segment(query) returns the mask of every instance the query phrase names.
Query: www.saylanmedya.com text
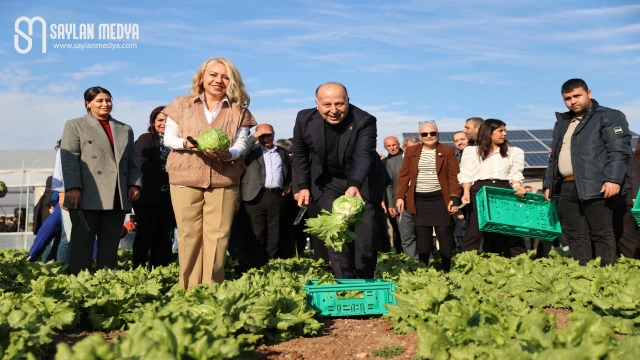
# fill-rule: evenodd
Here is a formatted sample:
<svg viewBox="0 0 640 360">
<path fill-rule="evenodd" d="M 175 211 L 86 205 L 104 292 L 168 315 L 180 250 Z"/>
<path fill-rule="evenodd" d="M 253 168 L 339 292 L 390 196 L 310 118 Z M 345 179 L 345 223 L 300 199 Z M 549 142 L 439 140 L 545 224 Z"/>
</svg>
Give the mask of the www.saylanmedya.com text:
<svg viewBox="0 0 640 360">
<path fill-rule="evenodd" d="M 76 50 L 97 49 L 121 50 L 122 49 L 137 49 L 137 43 L 127 43 L 123 44 L 108 42 L 110 43 L 90 43 L 86 42 L 84 43 L 54 43 L 53 45 L 54 49 L 72 49 Z"/>
</svg>

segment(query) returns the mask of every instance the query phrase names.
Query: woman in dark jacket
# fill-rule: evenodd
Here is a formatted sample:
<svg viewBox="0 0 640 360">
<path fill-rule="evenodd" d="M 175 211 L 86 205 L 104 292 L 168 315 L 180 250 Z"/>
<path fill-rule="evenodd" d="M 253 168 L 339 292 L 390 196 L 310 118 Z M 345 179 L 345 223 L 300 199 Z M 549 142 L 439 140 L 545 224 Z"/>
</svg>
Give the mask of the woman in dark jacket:
<svg viewBox="0 0 640 360">
<path fill-rule="evenodd" d="M 166 161 L 171 149 L 164 146 L 164 135 L 166 116 L 162 112 L 164 105 L 154 109 L 150 116 L 148 132 L 141 135 L 136 142 L 136 147 L 140 161 L 143 175 L 143 187 L 140 198 L 134 205 L 137 225 L 137 231 L 133 246 L 133 267 L 148 266 L 149 268 L 168 265 L 172 259 L 172 236 L 176 224 L 169 189 L 169 178 L 166 169 Z"/>
</svg>

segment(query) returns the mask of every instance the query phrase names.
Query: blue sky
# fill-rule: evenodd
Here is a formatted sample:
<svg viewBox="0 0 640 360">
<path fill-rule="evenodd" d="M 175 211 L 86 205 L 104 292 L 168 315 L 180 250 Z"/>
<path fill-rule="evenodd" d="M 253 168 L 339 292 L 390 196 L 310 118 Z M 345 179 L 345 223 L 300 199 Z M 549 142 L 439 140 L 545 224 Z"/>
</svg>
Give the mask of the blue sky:
<svg viewBox="0 0 640 360">
<path fill-rule="evenodd" d="M 114 118 L 132 125 L 137 136 L 146 131 L 150 110 L 188 92 L 191 78 L 201 63 L 211 57 L 225 57 L 233 61 L 240 70 L 251 97 L 251 109 L 259 123 L 272 123 L 278 137 L 291 137 L 296 111 L 314 106 L 313 92 L 320 83 L 337 80 L 348 86 L 351 102 L 378 117 L 379 151 L 385 136 L 416 131 L 419 120 L 436 119 L 441 130 L 461 130 L 465 119 L 472 116 L 492 117 L 504 120 L 511 129 L 551 128 L 555 122 L 554 111 L 565 111 L 559 90 L 563 81 L 576 76 L 586 80 L 600 104 L 625 111 L 632 131 L 640 132 L 640 5 L 637 1 L 520 1 L 516 0 L 378 1 L 160 1 L 59 2 L 2 0 L 0 11 L 0 107 L 5 115 L 0 118 L 0 149 L 33 149 L 54 147 L 66 120 L 83 115 L 83 91 L 97 84 L 110 90 L 114 97 Z M 141 32 L 138 40 L 111 41 L 115 43 L 136 43 L 137 49 L 53 49 L 53 43 L 84 43 L 84 40 L 48 41 L 46 54 L 40 53 L 41 36 L 33 35 L 33 49 L 23 56 L 14 49 L 15 21 L 19 16 L 42 16 L 48 25 L 56 23 L 94 23 L 119 23 L 138 23 Z M 40 35 L 40 25 L 36 24 L 33 32 Z"/>
</svg>

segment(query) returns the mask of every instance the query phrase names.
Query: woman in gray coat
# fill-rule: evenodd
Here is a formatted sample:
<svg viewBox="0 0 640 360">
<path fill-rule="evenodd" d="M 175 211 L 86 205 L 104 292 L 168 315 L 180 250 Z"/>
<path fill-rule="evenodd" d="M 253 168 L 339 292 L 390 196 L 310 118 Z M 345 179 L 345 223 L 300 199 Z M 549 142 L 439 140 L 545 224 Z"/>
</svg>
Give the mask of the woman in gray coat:
<svg viewBox="0 0 640 360">
<path fill-rule="evenodd" d="M 117 252 L 120 234 L 126 214 L 131 211 L 133 201 L 139 198 L 142 174 L 140 168 L 131 127 L 114 119 L 110 115 L 112 108 L 112 97 L 109 91 L 100 87 L 93 87 L 86 90 L 84 94 L 87 115 L 66 122 L 61 142 L 61 158 L 65 192 L 64 206 L 68 208 L 72 223 L 69 273 L 76 274 L 85 269 L 91 269 L 94 240 L 97 236 L 98 245 L 97 260 L 98 268 L 114 268 L 117 263 Z"/>
</svg>

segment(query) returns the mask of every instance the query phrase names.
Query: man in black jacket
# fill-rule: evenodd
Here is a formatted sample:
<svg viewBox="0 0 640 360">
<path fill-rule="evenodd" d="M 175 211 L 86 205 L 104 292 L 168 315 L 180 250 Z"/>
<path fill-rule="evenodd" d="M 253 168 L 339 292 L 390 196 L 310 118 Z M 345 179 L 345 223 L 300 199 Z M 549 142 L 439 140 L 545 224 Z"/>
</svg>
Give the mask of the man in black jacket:
<svg viewBox="0 0 640 360">
<path fill-rule="evenodd" d="M 293 183 L 294 193 L 299 205 L 308 204 L 313 200 L 315 209 L 310 217 L 319 213 L 319 209 L 331 210 L 333 201 L 342 195 L 359 197 L 365 201 L 364 223 L 355 228 L 357 239 L 348 245 L 348 251 L 338 252 L 328 249 L 332 268 L 337 278 L 373 278 L 377 253 L 377 221 L 376 214 L 383 200 L 384 190 L 389 180 L 383 165 L 376 151 L 376 118 L 362 110 L 350 104 L 346 88 L 340 83 L 325 83 L 316 90 L 316 108 L 302 110 L 298 113 L 294 130 L 293 155 Z"/>
<path fill-rule="evenodd" d="M 554 132 L 544 184 L 545 194 L 549 202 L 556 192 L 560 193 L 558 208 L 563 230 L 568 239 L 573 257 L 583 266 L 594 257 L 600 257 L 602 266 L 615 263 L 616 247 L 612 224 L 613 198 L 624 190 L 626 166 L 632 154 L 630 143 L 631 137 L 625 115 L 620 111 L 600 106 L 592 97 L 591 92 L 584 81 L 580 79 L 571 79 L 563 84 L 561 91 L 565 104 L 570 111 L 563 113 L 556 113 L 557 121 L 554 128 Z"/>
</svg>

